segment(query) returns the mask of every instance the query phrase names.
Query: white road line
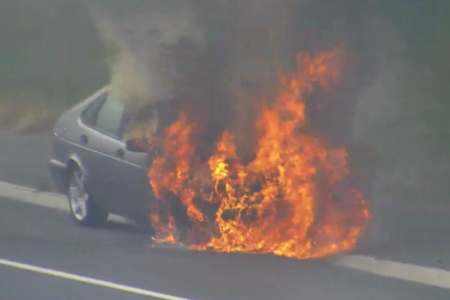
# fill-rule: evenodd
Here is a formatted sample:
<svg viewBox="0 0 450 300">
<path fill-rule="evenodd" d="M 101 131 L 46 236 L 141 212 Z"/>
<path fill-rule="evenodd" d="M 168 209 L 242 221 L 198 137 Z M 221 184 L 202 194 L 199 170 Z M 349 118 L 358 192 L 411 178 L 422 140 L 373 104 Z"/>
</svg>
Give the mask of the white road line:
<svg viewBox="0 0 450 300">
<path fill-rule="evenodd" d="M 166 300 L 190 300 L 188 299 L 170 295 L 148 290 L 143 289 L 110 282 L 68 273 L 45 268 L 30 265 L 2 259 L 0 259 L 0 265 L 42 274 L 49 276 L 60 278 L 93 285 L 116 290 L 123 292 L 146 296 Z"/>
<path fill-rule="evenodd" d="M 403 280 L 442 288 L 446 289 L 450 289 L 450 272 L 448 271 L 434 268 L 377 259 L 372 257 L 356 255 L 343 255 L 330 261 L 332 265 L 345 267 L 381 276 L 399 279 Z M 68 206 L 65 200 L 65 196 L 52 193 L 42 193 L 26 187 L 0 182 L 0 196 L 22 202 L 60 210 L 68 211 Z M 164 299 L 182 299 L 180 298 L 161 298 Z M 116 216 L 118 220 L 123 218 Z"/>
<path fill-rule="evenodd" d="M 66 199 L 64 195 L 57 194 L 44 192 L 42 193 L 34 189 L 22 186 L 15 185 L 4 182 L 0 182 L 0 196 L 1 196 L 22 202 L 60 210 L 64 211 L 68 211 L 69 209 L 67 201 L 63 201 Z"/>
<path fill-rule="evenodd" d="M 446 289 L 450 289 L 450 272 L 440 269 L 415 265 L 378 259 L 371 257 L 356 255 L 344 255 L 331 262 L 335 265 L 341 266 L 362 271 L 381 276 L 389 277 L 403 280 L 418 283 L 442 288 Z"/>
<path fill-rule="evenodd" d="M 5 182 L 0 182 L 0 196 L 15 200 L 21 202 L 40 206 L 59 210 L 69 212 L 69 207 L 67 201 L 67 199 L 65 195 L 47 192 L 40 192 L 34 189 L 27 187 L 12 184 Z M 108 218 L 117 222 L 126 223 L 130 223 L 125 219 L 116 215 L 112 215 Z"/>
<path fill-rule="evenodd" d="M 69 207 L 67 202 L 67 198 L 65 195 L 46 192 L 40 192 L 34 189 L 22 186 L 12 184 L 0 181 L 0 196 L 11 200 L 43 207 L 59 210 L 69 213 Z M 172 250 L 181 251 L 191 251 L 184 246 L 160 244 L 155 244 L 156 248 L 163 250 L 174 251 Z M 108 218 L 110 220 L 126 224 L 134 224 L 121 216 L 111 214 Z"/>
</svg>

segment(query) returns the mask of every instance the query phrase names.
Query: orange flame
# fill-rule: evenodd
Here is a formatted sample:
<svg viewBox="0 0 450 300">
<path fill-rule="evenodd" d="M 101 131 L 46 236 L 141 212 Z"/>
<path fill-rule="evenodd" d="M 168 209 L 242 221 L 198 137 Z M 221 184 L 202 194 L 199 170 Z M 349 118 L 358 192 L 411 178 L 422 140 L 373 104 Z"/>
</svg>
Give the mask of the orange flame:
<svg viewBox="0 0 450 300">
<path fill-rule="evenodd" d="M 193 248 L 199 250 L 211 249 L 222 252 L 272 253 L 276 255 L 299 258 L 313 258 L 351 249 L 355 245 L 369 218 L 368 206 L 361 193 L 350 187 L 345 179 L 349 172 L 347 165 L 347 153 L 345 149 L 329 149 L 320 138 L 305 131 L 306 120 L 304 96 L 312 91 L 314 85 L 326 86 L 340 77 L 339 63 L 340 48 L 313 57 L 303 53 L 297 57 L 298 70 L 292 76 L 281 76 L 279 93 L 272 106 L 264 108 L 256 126 L 259 138 L 253 161 L 243 164 L 237 154 L 233 135 L 226 130 L 216 145 L 216 152 L 208 159 L 208 172 L 199 171 L 199 162 L 192 139 L 195 126 L 183 112 L 177 122 L 168 128 L 162 140 L 162 153 L 155 160 L 148 174 L 155 196 L 160 199 L 151 215 L 152 222 L 157 232 L 156 241 L 175 242 L 179 241 L 174 219 L 171 215 L 162 223 L 160 208 L 165 205 L 170 207 L 169 198 L 179 198 L 186 209 L 191 222 L 190 235 L 207 239 L 188 244 Z M 204 206 L 215 207 L 214 214 L 205 213 Z"/>
</svg>

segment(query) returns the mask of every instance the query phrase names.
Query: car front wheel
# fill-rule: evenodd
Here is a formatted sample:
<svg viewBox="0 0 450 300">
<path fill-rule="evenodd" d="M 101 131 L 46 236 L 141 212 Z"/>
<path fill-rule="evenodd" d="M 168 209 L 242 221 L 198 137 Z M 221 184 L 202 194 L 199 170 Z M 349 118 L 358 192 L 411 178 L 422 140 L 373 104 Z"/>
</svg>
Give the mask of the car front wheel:
<svg viewBox="0 0 450 300">
<path fill-rule="evenodd" d="M 94 201 L 91 195 L 85 191 L 84 186 L 85 177 L 80 167 L 76 166 L 71 168 L 70 175 L 68 194 L 70 213 L 73 220 L 77 225 L 86 226 L 100 226 L 106 224 L 108 213 L 98 206 Z"/>
</svg>

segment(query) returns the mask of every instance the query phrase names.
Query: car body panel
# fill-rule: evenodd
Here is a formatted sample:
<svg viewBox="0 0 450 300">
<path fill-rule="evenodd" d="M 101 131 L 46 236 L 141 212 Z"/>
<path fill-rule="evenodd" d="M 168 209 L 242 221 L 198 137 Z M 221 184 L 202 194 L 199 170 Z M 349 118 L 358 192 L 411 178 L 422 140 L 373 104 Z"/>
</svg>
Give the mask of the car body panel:
<svg viewBox="0 0 450 300">
<path fill-rule="evenodd" d="M 90 154 L 86 146 L 80 143 L 80 136 L 84 133 L 84 128 L 80 127 L 80 118 L 83 111 L 96 100 L 104 96 L 107 92 L 107 88 L 104 88 L 94 94 L 61 115 L 59 119 L 57 120 L 54 128 L 53 151 L 53 155 L 52 159 L 61 163 L 62 163 L 68 167 L 71 161 L 76 163 L 82 170 L 87 178 L 89 178 L 89 169 L 85 162 L 86 157 Z M 86 188 L 90 188 L 91 181 L 87 179 Z M 64 189 L 60 192 L 67 192 Z"/>
<path fill-rule="evenodd" d="M 147 176 L 147 158 L 145 154 L 141 153 L 125 152 L 124 159 L 116 160 L 114 165 L 116 173 L 113 176 L 116 181 L 116 187 L 119 187 L 116 192 L 120 199 L 119 204 L 119 210 L 129 215 L 145 213 L 147 215 L 149 211 L 149 206 L 151 202 L 152 196 L 150 185 Z"/>
<path fill-rule="evenodd" d="M 64 193 L 67 191 L 68 187 L 68 178 L 67 165 L 62 162 L 55 159 L 50 159 L 48 163 L 49 173 L 50 171 L 50 176 L 52 179 L 59 193 L 65 192 Z"/>
<path fill-rule="evenodd" d="M 83 170 L 86 180 L 85 185 L 86 191 L 92 194 L 96 202 L 101 206 L 106 208 L 109 212 L 132 218 L 146 218 L 153 195 L 147 177 L 147 172 L 150 161 L 148 154 L 127 151 L 124 141 L 102 132 L 83 121 L 83 114 L 89 108 L 99 104 L 106 99 L 109 91 L 108 85 L 61 115 L 55 124 L 53 146 L 53 155 L 49 163 L 50 174 L 60 192 L 66 193 L 67 189 L 67 177 L 70 166 L 73 162 Z M 123 156 L 118 155 L 118 151 L 122 151 Z"/>
</svg>

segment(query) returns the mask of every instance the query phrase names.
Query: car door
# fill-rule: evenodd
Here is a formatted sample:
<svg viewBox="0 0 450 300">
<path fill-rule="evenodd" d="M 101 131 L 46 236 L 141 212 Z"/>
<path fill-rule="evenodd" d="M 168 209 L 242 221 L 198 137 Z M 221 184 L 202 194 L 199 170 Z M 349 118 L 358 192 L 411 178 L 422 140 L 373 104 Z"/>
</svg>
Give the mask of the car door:
<svg viewBox="0 0 450 300">
<path fill-rule="evenodd" d="M 145 153 L 139 153 L 127 151 L 119 163 L 118 170 L 120 170 L 118 179 L 121 185 L 120 196 L 120 208 L 122 212 L 131 218 L 136 219 L 146 219 L 150 211 L 150 204 L 152 199 L 150 185 L 147 176 L 148 169 L 147 164 L 147 157 Z"/>
<path fill-rule="evenodd" d="M 119 161 L 119 179 L 122 188 L 120 192 L 121 196 L 121 209 L 131 217 L 137 219 L 147 218 L 150 211 L 150 206 L 153 196 L 147 175 L 152 158 L 149 153 L 149 151 L 141 152 L 136 152 L 125 150 L 125 154 Z M 154 116 L 148 116 L 144 123 L 140 122 L 137 126 L 134 127 L 134 131 L 139 130 L 150 132 L 154 130 L 155 122 Z M 133 116 L 129 116 L 128 120 L 122 124 L 124 134 L 124 140 L 128 138 L 132 139 L 135 138 L 135 133 L 132 129 L 128 129 L 130 123 L 134 123 Z"/>
<path fill-rule="evenodd" d="M 102 104 L 97 108 L 98 112 L 92 113 L 90 122 L 82 122 L 80 126 L 82 127 L 83 131 L 82 139 L 89 153 L 84 162 L 87 169 L 89 184 L 96 200 L 111 212 L 121 214 L 121 203 L 120 198 L 121 190 L 120 179 L 120 160 L 125 153 L 125 144 L 120 137 L 120 130 L 124 112 L 124 103 L 118 99 L 107 95 Z"/>
</svg>

